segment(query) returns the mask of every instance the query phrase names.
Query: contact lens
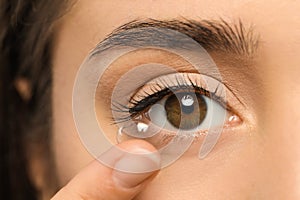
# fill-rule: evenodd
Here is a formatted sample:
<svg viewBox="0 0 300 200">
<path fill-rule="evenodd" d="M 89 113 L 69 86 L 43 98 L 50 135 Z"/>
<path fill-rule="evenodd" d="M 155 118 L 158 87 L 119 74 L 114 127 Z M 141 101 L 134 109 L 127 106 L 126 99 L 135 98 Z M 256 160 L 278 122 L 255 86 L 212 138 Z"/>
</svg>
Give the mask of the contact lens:
<svg viewBox="0 0 300 200">
<path fill-rule="evenodd" d="M 164 129 L 166 122 L 166 118 L 162 118 L 160 112 L 164 107 L 159 104 L 155 104 L 146 112 L 135 117 L 130 120 L 123 123 L 118 130 L 117 134 L 116 139 L 118 143 L 131 139 L 142 139 L 147 141 L 157 148 L 160 148 L 168 143 L 168 141 L 174 137 L 175 133 L 172 134 Z"/>
<path fill-rule="evenodd" d="M 136 130 L 132 130 L 135 128 L 131 127 L 120 127 L 118 130 L 117 136 L 116 139 L 118 143 L 120 143 L 126 140 L 131 139 L 130 136 L 133 137 L 140 138 L 138 137 L 143 138 L 145 137 L 145 132 L 146 134 L 149 128 L 149 125 L 145 123 L 141 122 L 137 122 L 136 125 Z M 133 133 L 138 133 L 139 135 L 135 134 L 137 135 L 133 136 Z M 132 134 L 127 134 L 130 132 Z M 133 124 L 132 126 L 134 126 Z"/>
<path fill-rule="evenodd" d="M 149 117 L 149 113 L 144 113 L 140 115 L 136 117 L 135 117 L 128 121 L 123 123 L 121 127 L 119 129 L 118 133 L 121 137 L 121 132 L 129 136 L 139 138 L 147 138 L 152 136 L 155 134 L 159 131 L 159 128 L 154 126 L 152 122 L 150 121 Z"/>
</svg>

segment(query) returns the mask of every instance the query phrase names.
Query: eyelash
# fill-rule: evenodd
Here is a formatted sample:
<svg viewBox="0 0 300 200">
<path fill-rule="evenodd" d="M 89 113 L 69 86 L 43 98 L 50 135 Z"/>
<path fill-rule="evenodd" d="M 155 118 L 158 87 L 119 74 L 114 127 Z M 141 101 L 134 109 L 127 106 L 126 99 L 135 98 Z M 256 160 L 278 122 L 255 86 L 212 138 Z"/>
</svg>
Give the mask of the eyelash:
<svg viewBox="0 0 300 200">
<path fill-rule="evenodd" d="M 154 85 L 149 89 L 154 93 L 150 94 L 145 91 L 141 91 L 147 95 L 139 96 L 142 100 L 138 100 L 134 98 L 136 93 L 131 98 L 128 103 L 134 106 L 130 106 L 121 104 L 122 103 L 115 102 L 112 104 L 113 108 L 113 111 L 128 114 L 124 117 L 114 118 L 112 120 L 114 124 L 122 123 L 130 120 L 140 115 L 148 109 L 148 108 L 164 98 L 165 97 L 173 93 L 175 93 L 181 90 L 190 91 L 204 95 L 218 102 L 223 108 L 228 109 L 229 107 L 227 102 L 223 98 L 218 95 L 219 89 L 219 84 L 214 91 L 207 91 L 204 87 L 196 85 L 188 76 L 188 79 L 183 79 L 179 82 L 179 78 L 176 78 L 176 86 L 171 86 L 162 79 L 159 84 Z"/>
</svg>

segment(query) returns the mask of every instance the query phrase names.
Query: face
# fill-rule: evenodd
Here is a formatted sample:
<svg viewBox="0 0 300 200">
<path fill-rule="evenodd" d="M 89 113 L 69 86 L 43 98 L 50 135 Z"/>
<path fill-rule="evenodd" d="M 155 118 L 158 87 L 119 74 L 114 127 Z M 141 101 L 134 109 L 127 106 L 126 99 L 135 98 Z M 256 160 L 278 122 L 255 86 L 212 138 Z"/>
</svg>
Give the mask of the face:
<svg viewBox="0 0 300 200">
<path fill-rule="evenodd" d="M 58 176 L 59 184 L 63 185 L 93 159 L 82 143 L 75 127 L 72 111 L 72 93 L 77 71 L 90 51 L 108 35 L 117 28 L 136 19 L 143 21 L 151 18 L 160 21 L 186 18 L 200 23 L 206 20 L 222 23 L 220 18 L 224 19 L 231 27 L 242 22 L 246 39 L 249 32 L 254 39 L 245 43 L 249 44 L 242 53 L 222 49 L 222 44 L 216 43 L 212 49 L 204 40 L 202 46 L 207 47 L 207 51 L 218 67 L 222 79 L 220 83 L 225 85 L 228 108 L 225 119 L 235 116 L 236 121 L 228 122 L 214 148 L 204 159 L 198 160 L 196 153 L 203 138 L 193 143 L 185 155 L 161 171 L 149 186 L 139 195 L 136 199 L 189 199 L 193 198 L 216 199 L 296 199 L 300 197 L 300 179 L 299 175 L 300 165 L 299 135 L 300 119 L 299 101 L 300 97 L 300 60 L 298 56 L 300 52 L 300 17 L 299 13 L 300 3 L 296 1 L 274 1 L 270 2 L 258 1 L 204 1 L 200 0 L 154 1 L 109 1 L 83 0 L 77 2 L 63 18 L 58 22 L 53 61 L 54 80 L 53 91 L 53 149 Z M 94 102 L 98 120 L 110 140 L 114 142 L 118 130 L 115 125 L 111 125 L 111 97 L 119 79 L 136 66 L 149 63 L 158 63 L 166 65 L 180 73 L 196 73 L 190 65 L 183 58 L 169 52 L 156 49 L 140 49 L 120 57 L 105 71 L 97 88 L 97 97 Z M 147 87 L 147 82 L 161 76 L 167 76 L 166 72 L 160 71 L 139 80 L 141 85 Z M 166 100 L 169 106 L 163 107 L 170 112 L 176 110 L 176 101 L 169 96 L 161 98 Z M 201 104 L 206 97 L 202 93 L 198 99 L 199 109 L 208 113 L 210 108 Z M 138 83 L 122 88 L 132 91 L 138 90 Z M 177 116 L 171 115 L 166 120 L 176 125 Z M 187 121 L 180 128 L 193 125 Z M 98 141 L 100 147 L 105 141 Z M 215 104 L 222 104 L 216 100 Z"/>
</svg>

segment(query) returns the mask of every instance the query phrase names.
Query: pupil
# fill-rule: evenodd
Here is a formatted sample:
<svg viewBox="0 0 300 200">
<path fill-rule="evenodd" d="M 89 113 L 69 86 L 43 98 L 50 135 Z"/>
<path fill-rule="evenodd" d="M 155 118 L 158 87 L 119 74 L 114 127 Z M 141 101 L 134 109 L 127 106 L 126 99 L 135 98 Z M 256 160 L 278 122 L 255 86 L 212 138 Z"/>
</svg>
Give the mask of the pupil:
<svg viewBox="0 0 300 200">
<path fill-rule="evenodd" d="M 180 93 L 177 93 L 172 95 L 168 97 L 165 104 L 165 108 L 167 119 L 174 127 L 186 130 L 192 129 L 198 127 L 203 121 L 206 115 L 207 111 L 207 106 L 205 101 L 202 96 L 202 95 L 195 93 L 191 93 L 184 92 Z"/>
<path fill-rule="evenodd" d="M 194 106 L 193 105 L 189 106 L 185 106 L 183 104 L 181 109 L 184 114 L 191 114 L 194 110 Z"/>
</svg>

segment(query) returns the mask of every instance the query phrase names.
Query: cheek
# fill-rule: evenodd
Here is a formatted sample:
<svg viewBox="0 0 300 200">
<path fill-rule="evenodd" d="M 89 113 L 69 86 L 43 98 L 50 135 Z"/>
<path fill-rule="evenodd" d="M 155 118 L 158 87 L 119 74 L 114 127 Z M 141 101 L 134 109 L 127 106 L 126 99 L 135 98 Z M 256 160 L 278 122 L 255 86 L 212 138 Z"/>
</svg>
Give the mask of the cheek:
<svg viewBox="0 0 300 200">
<path fill-rule="evenodd" d="M 73 177 L 85 166 L 93 159 L 85 149 L 79 139 L 75 130 L 71 127 L 64 126 L 64 128 L 60 130 L 56 129 L 57 130 L 53 138 L 53 147 L 54 159 L 57 172 L 58 176 L 59 184 L 60 186 L 64 185 Z"/>
<path fill-rule="evenodd" d="M 74 123 L 72 109 L 72 96 L 73 86 L 77 71 L 80 65 L 91 48 L 91 44 L 87 41 L 88 35 L 82 33 L 80 39 L 77 39 L 78 35 L 73 34 L 74 30 L 66 27 L 65 25 L 61 25 L 59 29 L 60 30 L 57 36 L 57 42 L 55 43 L 53 59 L 53 92 L 52 96 L 53 118 L 53 134 L 52 141 L 54 157 L 60 184 L 63 185 L 67 182 L 86 165 L 94 158 L 90 155 L 81 142 Z"/>
<path fill-rule="evenodd" d="M 81 63 L 80 56 L 76 57 L 73 56 L 74 59 L 65 59 L 64 56 L 68 57 L 68 53 L 62 53 L 66 49 L 62 48 L 58 48 L 58 50 L 55 54 L 53 76 L 52 104 L 53 112 L 53 130 L 52 145 L 56 167 L 57 169 L 59 184 L 63 185 L 67 183 L 79 170 L 90 162 L 92 158 L 86 150 L 81 142 L 74 123 L 72 109 L 72 97 L 73 85 L 76 75 L 78 63 Z"/>
<path fill-rule="evenodd" d="M 217 144 L 214 149 L 205 159 L 201 160 L 194 156 L 184 156 L 174 163 L 160 172 L 158 176 L 137 199 L 147 200 L 153 199 L 153 195 L 158 199 L 171 200 L 178 199 L 187 199 L 187 197 L 197 197 L 197 199 L 257 199 L 257 188 L 263 181 L 263 176 L 261 168 L 263 168 L 262 156 L 259 156 L 261 150 L 257 144 L 255 136 L 248 137 L 248 133 L 242 131 L 237 133 L 225 133 L 233 135 L 220 140 Z"/>
<path fill-rule="evenodd" d="M 67 85 L 66 83 L 72 83 L 72 81 L 65 81 L 64 85 L 62 82 L 64 78 L 56 76 L 58 77 L 54 77 L 53 100 L 53 130 L 52 145 L 56 167 L 60 184 L 64 184 L 72 178 L 83 167 L 93 159 L 91 157 L 85 149 L 81 142 L 78 134 L 77 133 L 73 119 L 72 110 L 72 86 Z"/>
</svg>

